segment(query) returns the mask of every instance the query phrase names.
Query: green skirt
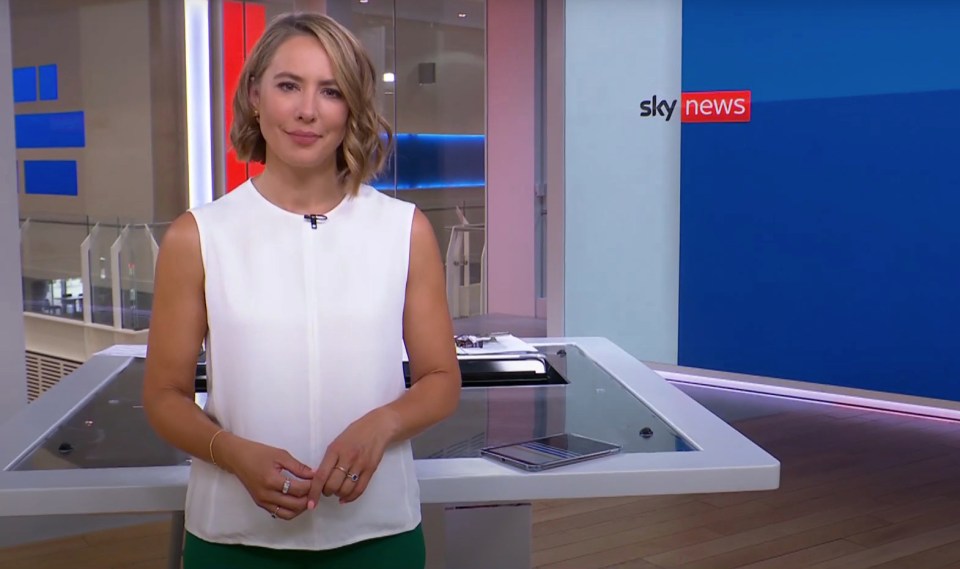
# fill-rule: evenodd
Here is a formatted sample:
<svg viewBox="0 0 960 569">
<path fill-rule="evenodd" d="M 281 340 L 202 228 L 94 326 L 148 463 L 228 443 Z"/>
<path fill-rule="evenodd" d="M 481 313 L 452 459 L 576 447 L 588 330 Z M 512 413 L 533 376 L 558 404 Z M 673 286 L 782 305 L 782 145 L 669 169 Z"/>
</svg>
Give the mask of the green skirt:
<svg viewBox="0 0 960 569">
<path fill-rule="evenodd" d="M 213 543 L 205 541 L 188 532 L 185 539 L 183 558 L 183 569 L 339 569 L 343 568 L 384 569 L 422 569 L 425 565 L 425 546 L 421 525 L 413 530 L 395 535 L 372 539 L 330 550 L 313 551 L 303 550 L 280 550 L 251 546 Z"/>
</svg>

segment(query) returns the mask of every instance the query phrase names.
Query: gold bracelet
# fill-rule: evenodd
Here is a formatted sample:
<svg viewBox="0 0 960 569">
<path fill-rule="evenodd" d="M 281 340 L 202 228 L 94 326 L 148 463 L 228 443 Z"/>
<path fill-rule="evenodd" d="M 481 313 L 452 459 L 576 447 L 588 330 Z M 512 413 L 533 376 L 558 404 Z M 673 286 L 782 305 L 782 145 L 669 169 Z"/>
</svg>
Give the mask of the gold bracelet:
<svg viewBox="0 0 960 569">
<path fill-rule="evenodd" d="M 214 442 L 219 435 L 225 432 L 225 429 L 220 429 L 214 434 L 210 440 L 209 445 L 209 453 L 211 461 L 214 466 L 219 466 L 216 461 L 213 450 L 213 446 Z"/>
</svg>

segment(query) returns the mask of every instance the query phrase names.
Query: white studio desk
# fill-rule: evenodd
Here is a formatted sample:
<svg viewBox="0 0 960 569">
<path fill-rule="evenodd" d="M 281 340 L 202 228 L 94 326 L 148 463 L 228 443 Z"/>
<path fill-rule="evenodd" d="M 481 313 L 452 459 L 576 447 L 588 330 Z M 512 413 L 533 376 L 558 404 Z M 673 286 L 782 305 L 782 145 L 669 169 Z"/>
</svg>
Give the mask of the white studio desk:
<svg viewBox="0 0 960 569">
<path fill-rule="evenodd" d="M 535 500 L 767 490 L 779 487 L 779 462 L 616 345 L 604 338 L 547 338 L 526 340 L 538 348 L 552 370 L 550 379 L 526 382 L 516 373 L 504 373 L 505 381 L 489 381 L 492 374 L 465 373 L 461 404 L 456 414 L 412 441 L 421 488 L 429 569 L 522 568 L 531 566 L 531 502 Z M 37 516 L 66 514 L 173 513 L 175 536 L 180 536 L 190 457 L 160 441 L 148 427 L 141 403 L 143 360 L 126 357 L 97 355 L 5 423 L 0 431 L 0 516 Z M 526 473 L 478 456 L 481 447 L 563 432 L 571 432 L 624 445 L 620 454 L 540 473 Z M 171 544 L 171 567 L 179 567 L 180 541 Z"/>
</svg>

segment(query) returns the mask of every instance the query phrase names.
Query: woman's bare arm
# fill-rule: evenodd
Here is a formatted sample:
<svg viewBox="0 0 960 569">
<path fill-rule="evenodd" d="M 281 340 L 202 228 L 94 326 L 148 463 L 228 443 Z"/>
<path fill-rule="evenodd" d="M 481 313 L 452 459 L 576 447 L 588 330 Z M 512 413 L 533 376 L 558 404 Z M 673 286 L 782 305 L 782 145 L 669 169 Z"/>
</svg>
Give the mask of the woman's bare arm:
<svg viewBox="0 0 960 569">
<path fill-rule="evenodd" d="M 204 290 L 204 271 L 201 257 L 199 233 L 193 214 L 185 213 L 175 220 L 167 232 L 160 249 L 155 272 L 154 299 L 151 317 L 143 394 L 145 411 L 150 424 L 164 440 L 193 456 L 211 461 L 209 442 L 220 428 L 194 403 L 196 366 L 202 342 L 207 332 L 207 323 Z"/>
<path fill-rule="evenodd" d="M 461 379 L 453 336 L 453 330 L 446 293 L 445 274 L 433 228 L 424 214 L 417 209 L 413 222 L 409 269 L 404 312 L 404 341 L 408 355 L 412 385 L 405 395 L 383 408 L 394 418 L 391 440 L 395 442 L 408 439 L 452 414 L 456 409 L 460 400 Z"/>
</svg>

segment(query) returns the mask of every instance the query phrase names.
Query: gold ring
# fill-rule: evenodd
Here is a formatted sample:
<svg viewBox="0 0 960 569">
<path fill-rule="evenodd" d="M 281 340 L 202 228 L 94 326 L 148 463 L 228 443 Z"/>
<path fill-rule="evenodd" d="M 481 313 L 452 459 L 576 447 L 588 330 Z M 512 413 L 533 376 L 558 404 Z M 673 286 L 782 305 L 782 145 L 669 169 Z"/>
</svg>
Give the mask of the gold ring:
<svg viewBox="0 0 960 569">
<path fill-rule="evenodd" d="M 350 470 L 339 465 L 336 465 L 335 468 L 341 471 L 345 474 L 348 479 L 355 483 L 359 480 L 359 475 L 348 471 Z"/>
<path fill-rule="evenodd" d="M 271 515 L 271 517 L 275 519 L 277 518 L 280 507 L 280 505 L 277 505 L 274 511 Z"/>
</svg>

